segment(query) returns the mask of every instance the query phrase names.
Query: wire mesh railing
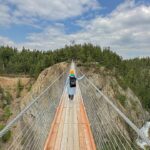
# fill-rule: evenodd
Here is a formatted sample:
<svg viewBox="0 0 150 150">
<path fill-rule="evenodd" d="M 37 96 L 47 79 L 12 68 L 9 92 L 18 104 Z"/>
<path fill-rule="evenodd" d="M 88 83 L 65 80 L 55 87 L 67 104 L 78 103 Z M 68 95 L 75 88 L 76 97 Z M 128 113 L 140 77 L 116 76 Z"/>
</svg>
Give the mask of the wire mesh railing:
<svg viewBox="0 0 150 150">
<path fill-rule="evenodd" d="M 139 137 L 145 141 L 150 146 L 150 142 L 148 138 L 146 138 L 144 134 L 126 117 L 115 105 L 115 104 L 100 91 L 87 77 L 83 78 L 79 83 L 86 111 L 90 122 L 90 126 L 92 131 L 96 146 L 97 150 L 139 150 L 140 148 L 136 143 L 136 139 Z M 83 74 L 78 68 L 77 71 L 78 76 L 82 76 Z"/>
<path fill-rule="evenodd" d="M 8 147 L 8 145 L 2 148 L 4 149 L 11 150 L 42 150 L 44 147 L 45 142 L 49 132 L 51 124 L 53 120 L 55 113 L 60 101 L 63 92 L 65 87 L 68 70 L 64 72 L 39 95 L 39 96 L 32 99 L 30 104 L 26 107 L 10 122 L 8 124 L 1 132 L 0 130 L 0 137 L 1 137 L 11 130 L 13 135 L 11 140 Z"/>
<path fill-rule="evenodd" d="M 139 137 L 145 141 L 149 145 L 150 144 L 149 140 L 143 134 L 122 112 L 113 104 L 113 102 L 104 95 L 86 76 L 79 83 L 85 107 L 88 117 L 95 142 L 97 150 L 138 150 L 140 149 L 136 143 L 136 139 Z M 8 147 L 2 148 L 9 150 L 43 150 L 45 142 L 49 132 L 50 128 L 52 122 L 61 97 L 65 87 L 67 75 L 68 71 L 64 72 L 52 83 L 37 97 L 33 98 L 30 104 L 21 111 L 0 133 L 0 137 L 1 137 L 10 130 L 13 132 L 13 137 L 10 142 Z M 77 69 L 77 75 L 82 77 L 82 73 Z"/>
</svg>

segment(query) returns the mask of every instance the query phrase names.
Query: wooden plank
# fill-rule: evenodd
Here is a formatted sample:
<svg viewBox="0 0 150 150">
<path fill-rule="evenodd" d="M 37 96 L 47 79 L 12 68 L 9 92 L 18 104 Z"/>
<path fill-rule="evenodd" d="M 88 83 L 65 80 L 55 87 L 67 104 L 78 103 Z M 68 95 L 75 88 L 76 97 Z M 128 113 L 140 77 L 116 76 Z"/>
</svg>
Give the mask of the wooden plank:
<svg viewBox="0 0 150 150">
<path fill-rule="evenodd" d="M 83 129 L 82 124 L 78 124 L 79 134 L 79 138 L 80 150 L 86 150 L 86 146 L 85 143 L 86 145 L 85 141 Z"/>
<path fill-rule="evenodd" d="M 78 115 L 77 113 L 78 121 L 78 126 L 79 140 L 79 144 L 80 150 L 86 150 L 86 148 L 85 143 L 86 145 L 84 138 L 84 134 L 82 124 L 83 126 L 82 122 L 81 113 L 79 107 L 78 110 Z"/>
<path fill-rule="evenodd" d="M 79 147 L 79 135 L 78 131 L 79 133 L 78 124 L 78 120 L 77 116 L 78 110 L 77 112 L 78 104 L 78 99 L 76 95 L 75 98 L 73 110 L 73 119 L 74 127 L 73 132 L 74 130 L 73 135 L 74 149 L 77 150 L 81 149 Z"/>
<path fill-rule="evenodd" d="M 69 113 L 69 107 L 66 107 L 66 111 L 64 124 L 63 133 L 61 144 L 61 150 L 66 150 L 67 148 L 67 143 L 68 129 L 68 124 L 67 124 Z M 68 106 L 68 101 L 67 99 L 65 107 L 66 106 Z"/>
<path fill-rule="evenodd" d="M 46 150 L 53 150 L 54 148 L 57 135 L 57 131 L 59 126 L 59 124 L 55 124 L 53 130 L 51 134 L 51 136 L 48 146 L 47 145 Z"/>
<path fill-rule="evenodd" d="M 80 109 L 81 115 L 83 126 L 84 130 L 83 128 L 84 132 L 86 146 L 88 150 L 96 150 L 96 148 L 92 134 L 89 123 L 86 112 L 84 108 L 83 101 L 81 100 L 80 103 Z M 81 99 L 81 96 L 80 98 Z"/>
<path fill-rule="evenodd" d="M 61 120 L 61 114 L 60 116 L 63 106 L 64 98 L 63 100 L 64 96 L 64 94 L 61 99 L 60 105 L 58 107 L 56 112 L 55 117 L 53 121 L 51 129 L 48 137 L 44 147 L 44 150 L 50 150 L 54 148 L 55 143 L 58 131 L 59 123 L 55 123 L 58 122 L 59 122 L 60 118 Z"/>
<path fill-rule="evenodd" d="M 63 134 L 61 144 L 61 148 L 59 149 L 63 150 L 66 150 L 67 148 L 67 140 L 68 128 L 68 124 L 64 124 Z"/>
<path fill-rule="evenodd" d="M 85 139 L 84 137 L 85 141 L 86 145 L 85 143 L 86 147 L 87 150 L 92 150 L 93 149 L 91 143 L 89 136 L 88 130 L 87 127 L 88 129 L 87 124 L 83 124 L 83 130 Z"/>
<path fill-rule="evenodd" d="M 69 112 L 69 118 L 68 122 L 69 126 L 68 137 L 67 150 L 73 150 L 74 149 L 73 146 L 73 128 L 74 130 L 73 125 L 73 110 L 72 103 L 73 105 L 72 101 L 70 102 L 68 103 L 70 103 Z"/>
<path fill-rule="evenodd" d="M 77 109 L 76 104 L 74 104 L 73 109 L 73 123 L 76 124 L 78 123 L 77 118 Z"/>
<path fill-rule="evenodd" d="M 63 112 L 60 124 L 58 131 L 58 132 L 55 144 L 55 148 L 53 149 L 57 150 L 60 150 L 62 137 L 63 135 L 63 131 L 65 118 L 66 108 L 63 108 Z"/>
<path fill-rule="evenodd" d="M 79 144 L 79 134 L 78 131 L 79 133 L 78 128 L 78 120 L 77 116 L 78 110 L 77 112 L 78 104 L 78 100 L 77 93 L 75 96 L 73 110 L 73 138 L 74 150 L 79 150 L 80 149 Z"/>
<path fill-rule="evenodd" d="M 83 101 L 81 95 L 80 90 L 78 87 L 78 83 L 77 85 L 77 89 L 76 94 L 73 101 L 72 99 L 72 101 L 68 99 L 68 97 L 67 93 L 64 94 L 62 98 L 62 102 L 57 111 L 56 116 L 53 122 L 54 122 L 54 126 L 53 124 L 50 134 L 47 148 L 44 150 L 51 150 L 49 149 L 58 150 L 96 150 L 94 146 L 93 138 L 91 132 L 88 120 L 84 107 Z"/>
<path fill-rule="evenodd" d="M 73 128 L 72 124 L 67 125 L 69 126 L 68 138 L 67 149 L 68 150 L 74 150 L 73 141 L 73 132 L 72 128 L 73 130 L 72 126 Z"/>
</svg>

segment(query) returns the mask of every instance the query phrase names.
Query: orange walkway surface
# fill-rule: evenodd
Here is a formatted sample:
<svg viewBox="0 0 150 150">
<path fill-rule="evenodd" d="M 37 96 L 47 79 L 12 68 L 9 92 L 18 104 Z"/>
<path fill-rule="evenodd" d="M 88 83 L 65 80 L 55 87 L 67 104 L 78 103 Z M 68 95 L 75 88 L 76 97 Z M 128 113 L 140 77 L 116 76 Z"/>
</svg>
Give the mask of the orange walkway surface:
<svg viewBox="0 0 150 150">
<path fill-rule="evenodd" d="M 95 144 L 93 138 L 89 124 L 89 123 L 84 107 L 83 102 L 79 88 L 77 88 L 77 90 L 74 100 L 69 100 L 66 92 L 63 94 L 60 105 L 58 107 L 56 112 L 55 117 L 51 126 L 50 132 L 46 142 L 45 145 L 44 150 L 96 150 Z"/>
</svg>

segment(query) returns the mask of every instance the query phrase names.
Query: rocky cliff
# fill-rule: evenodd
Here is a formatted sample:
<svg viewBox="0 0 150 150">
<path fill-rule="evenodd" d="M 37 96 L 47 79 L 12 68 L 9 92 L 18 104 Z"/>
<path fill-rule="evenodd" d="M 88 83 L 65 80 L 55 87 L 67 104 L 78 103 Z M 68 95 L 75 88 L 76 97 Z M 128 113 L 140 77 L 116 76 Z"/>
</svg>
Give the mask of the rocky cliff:
<svg viewBox="0 0 150 150">
<path fill-rule="evenodd" d="M 97 86 L 110 100 L 130 119 L 138 128 L 141 128 L 149 118 L 149 113 L 145 110 L 143 108 L 141 103 L 139 99 L 129 87 L 126 87 L 122 86 L 113 72 L 103 67 L 96 67 L 96 65 L 92 65 L 90 66 L 79 66 L 79 68 L 82 72 L 84 74 Z M 114 110 L 112 107 L 103 107 L 103 111 L 108 113 L 110 114 L 104 116 L 102 115 L 101 114 L 101 119 L 105 121 L 105 117 L 111 122 L 112 118 L 117 123 L 120 128 L 124 133 L 128 137 L 135 142 L 137 137 L 138 137 L 136 133 L 126 124 Z M 91 94 L 91 89 L 88 90 L 88 87 L 86 91 L 82 90 L 83 92 L 83 98 L 85 94 L 86 99 L 85 102 L 88 98 L 87 94 L 86 93 L 90 94 L 93 98 L 93 100 L 95 95 L 96 97 L 96 91 L 95 89 L 95 93 Z M 111 128 L 108 127 L 108 131 L 111 135 Z M 99 109 L 95 107 L 95 111 L 99 111 Z M 103 105 L 103 103 L 101 100 L 101 105 Z"/>
<path fill-rule="evenodd" d="M 48 68 L 41 72 L 41 73 L 37 79 L 37 80 L 32 87 L 31 91 L 27 94 L 26 95 L 21 101 L 20 108 L 21 106 L 21 109 L 25 107 L 30 101 L 31 99 L 36 97 L 49 85 L 50 85 L 64 70 L 65 72 L 69 65 L 68 64 L 68 63 L 63 62 L 63 63 L 56 64 L 51 67 Z"/>
<path fill-rule="evenodd" d="M 43 128 L 44 128 L 44 124 L 42 124 L 43 116 L 41 116 L 41 120 L 37 119 L 39 118 L 39 111 L 37 110 L 43 110 L 44 113 L 45 109 L 49 110 L 48 109 L 49 105 L 48 104 L 50 100 L 55 100 L 55 99 L 59 100 L 63 88 L 62 86 L 65 79 L 60 79 L 57 83 L 57 88 L 53 88 L 46 92 L 47 95 L 45 97 L 41 97 L 42 100 L 35 104 L 34 103 L 34 107 L 30 109 L 23 115 L 22 119 L 17 122 L 13 127 L 11 131 L 12 131 L 12 137 L 10 141 L 5 145 L 1 146 L 5 149 L 7 149 L 12 142 L 13 144 L 13 141 L 18 135 L 18 143 L 17 143 L 12 145 L 15 148 L 17 144 L 19 150 L 24 149 L 24 144 L 28 146 L 29 150 L 34 143 L 35 145 L 35 141 L 37 137 L 39 137 L 43 140 L 44 138 L 39 136 L 47 136 L 45 135 L 49 133 L 42 134 Z M 68 72 L 67 71 L 69 64 L 64 62 L 52 66 L 48 68 L 41 72 L 41 73 L 37 79 L 32 86 L 31 90 L 23 97 L 19 98 L 18 102 L 19 108 L 20 111 L 24 109 L 26 107 L 48 87 L 52 83 L 64 72 Z M 28 140 L 28 135 L 30 132 L 30 136 L 31 140 Z M 54 111 L 53 109 L 52 115 L 54 115 Z M 50 117 L 48 113 L 46 117 Z M 35 128 L 37 129 L 39 130 L 35 130 Z M 41 141 L 39 140 L 39 142 L 43 142 Z M 44 119 L 48 119 L 46 118 L 44 118 Z M 29 132 L 28 133 L 28 134 L 25 133 Z M 53 119 L 52 117 L 51 120 Z M 32 144 L 29 143 L 31 142 Z"/>
<path fill-rule="evenodd" d="M 121 86 L 117 79 L 112 73 L 111 71 L 107 70 L 103 67 L 99 68 L 93 67 L 80 67 L 80 69 L 102 92 L 106 95 L 117 105 L 119 109 L 125 113 L 138 127 L 141 127 L 144 123 L 146 121 L 149 119 L 149 113 L 145 110 L 143 108 L 141 103 L 139 99 L 129 87 L 128 87 L 125 89 Z"/>
</svg>

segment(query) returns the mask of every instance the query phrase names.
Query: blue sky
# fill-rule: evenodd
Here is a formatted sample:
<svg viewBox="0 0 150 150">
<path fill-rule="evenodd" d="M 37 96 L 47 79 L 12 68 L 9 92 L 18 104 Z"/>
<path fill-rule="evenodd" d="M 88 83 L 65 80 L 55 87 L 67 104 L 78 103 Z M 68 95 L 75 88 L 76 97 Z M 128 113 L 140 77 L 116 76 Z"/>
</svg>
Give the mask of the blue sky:
<svg viewBox="0 0 150 150">
<path fill-rule="evenodd" d="M 70 46 L 70 41 L 75 40 L 76 43 L 81 43 L 89 42 L 95 45 L 99 45 L 103 47 L 110 46 L 112 50 L 123 56 L 125 58 L 141 57 L 150 56 L 150 0 L 68 0 L 57 0 L 53 1 L 49 0 L 31 0 L 33 1 L 28 0 L 24 1 L 16 0 L 0 0 L 0 45 L 9 45 L 21 49 L 23 46 L 27 48 L 33 49 L 46 50 L 59 48 L 63 47 L 68 43 Z"/>
</svg>

